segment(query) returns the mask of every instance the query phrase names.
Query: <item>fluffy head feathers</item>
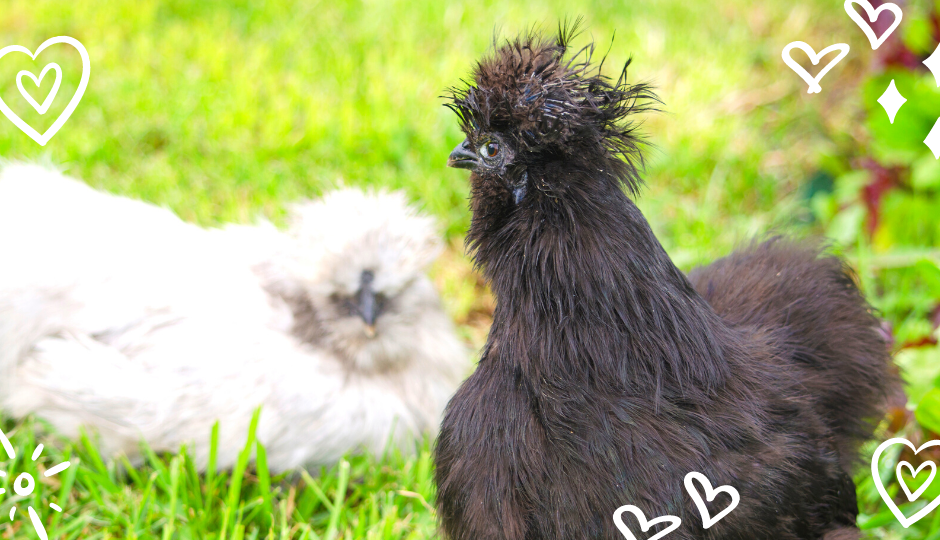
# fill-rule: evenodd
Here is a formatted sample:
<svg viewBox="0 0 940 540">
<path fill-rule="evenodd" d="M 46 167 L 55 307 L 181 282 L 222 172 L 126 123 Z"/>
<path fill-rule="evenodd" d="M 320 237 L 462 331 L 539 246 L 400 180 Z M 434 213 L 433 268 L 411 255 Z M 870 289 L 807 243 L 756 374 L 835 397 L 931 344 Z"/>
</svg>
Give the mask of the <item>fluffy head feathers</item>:
<svg viewBox="0 0 940 540">
<path fill-rule="evenodd" d="M 281 265 L 286 275 L 270 284 L 291 303 L 294 314 L 294 333 L 303 339 L 328 347 L 350 366 L 363 371 L 398 369 L 430 360 L 421 356 L 415 344 L 423 341 L 426 333 L 450 328 L 437 294 L 424 272 L 443 248 L 433 219 L 418 212 L 408 204 L 403 193 L 375 192 L 369 193 L 353 189 L 344 189 L 327 194 L 321 200 L 299 204 L 292 208 L 289 235 L 292 243 Z"/>
<path fill-rule="evenodd" d="M 306 282 L 328 282 L 349 293 L 355 292 L 359 286 L 359 275 L 364 269 L 375 272 L 375 287 L 389 292 L 398 291 L 416 276 L 422 274 L 443 249 L 433 219 L 418 212 L 408 204 L 403 193 L 382 191 L 369 193 L 354 189 L 342 189 L 329 193 L 319 200 L 300 204 L 291 208 L 290 233 L 298 243 L 296 253 L 302 253 L 306 264 L 301 264 Z"/>
<path fill-rule="evenodd" d="M 633 193 L 642 184 L 636 168 L 642 161 L 635 124 L 626 119 L 632 114 L 649 110 L 649 101 L 658 101 L 647 84 L 630 85 L 626 81 L 627 62 L 616 82 L 601 74 L 602 62 L 593 65 L 593 43 L 572 53 L 570 43 L 578 34 L 577 23 L 561 26 L 555 38 L 547 39 L 536 31 L 531 31 L 505 43 L 477 64 L 473 74 L 473 81 L 464 88 L 451 88 L 447 106 L 457 113 L 472 148 L 476 148 L 475 139 L 481 133 L 497 132 L 509 140 L 516 153 L 534 153 L 544 156 L 567 157 L 590 156 L 599 170 L 605 167 L 598 159 L 606 160 L 609 171 Z"/>
</svg>

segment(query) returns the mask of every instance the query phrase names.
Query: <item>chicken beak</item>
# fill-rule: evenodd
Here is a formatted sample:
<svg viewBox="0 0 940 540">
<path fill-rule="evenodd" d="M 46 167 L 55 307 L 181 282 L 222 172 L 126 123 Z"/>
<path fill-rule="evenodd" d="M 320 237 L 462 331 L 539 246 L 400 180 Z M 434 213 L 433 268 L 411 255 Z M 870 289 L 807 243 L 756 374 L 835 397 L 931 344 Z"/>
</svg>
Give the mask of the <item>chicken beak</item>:
<svg viewBox="0 0 940 540">
<path fill-rule="evenodd" d="M 358 295 L 358 302 L 357 311 L 364 322 L 367 326 L 372 328 L 374 333 L 375 320 L 377 314 L 375 292 L 368 286 L 364 286 L 360 291 Z"/>
<path fill-rule="evenodd" d="M 365 324 L 365 333 L 369 338 L 373 338 L 376 334 L 375 321 L 381 309 L 376 293 L 373 287 L 374 273 L 370 270 L 366 270 L 362 272 L 360 279 L 360 289 L 356 296 L 356 304 L 357 311 Z"/>
<path fill-rule="evenodd" d="M 450 167 L 466 169 L 474 169 L 477 165 L 477 155 L 470 147 L 469 140 L 465 140 L 453 150 L 449 157 L 447 164 Z"/>
</svg>

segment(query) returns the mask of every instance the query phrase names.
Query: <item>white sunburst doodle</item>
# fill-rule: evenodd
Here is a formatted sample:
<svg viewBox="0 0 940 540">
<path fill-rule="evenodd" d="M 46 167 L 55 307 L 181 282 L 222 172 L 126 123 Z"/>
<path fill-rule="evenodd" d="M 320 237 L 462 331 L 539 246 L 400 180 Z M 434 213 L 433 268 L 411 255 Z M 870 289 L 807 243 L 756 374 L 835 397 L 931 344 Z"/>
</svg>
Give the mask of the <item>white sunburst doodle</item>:
<svg viewBox="0 0 940 540">
<path fill-rule="evenodd" d="M 35 480 L 31 474 L 24 472 L 17 476 L 13 484 L 13 490 L 18 496 L 27 497 L 33 493 L 35 486 Z M 27 512 L 34 529 L 41 540 L 48 540 L 48 536 L 45 530 L 40 514 L 31 506 L 27 506 Z M 16 458 L 15 450 L 4 432 L 0 429 L 0 443 L 11 461 Z M 70 462 L 66 461 L 53 466 L 42 474 L 46 477 L 52 477 L 70 467 Z M 41 455 L 44 448 L 43 444 L 39 444 L 32 453 L 31 459 L 34 463 Z M 9 516 L 10 521 L 14 520 L 16 514 L 17 506 L 12 506 Z M 57 512 L 62 512 L 62 508 L 54 503 L 49 503 L 50 508 Z M 7 477 L 9 472 L 0 470 L 0 478 Z M 7 491 L 0 487 L 0 495 L 4 495 Z"/>
</svg>

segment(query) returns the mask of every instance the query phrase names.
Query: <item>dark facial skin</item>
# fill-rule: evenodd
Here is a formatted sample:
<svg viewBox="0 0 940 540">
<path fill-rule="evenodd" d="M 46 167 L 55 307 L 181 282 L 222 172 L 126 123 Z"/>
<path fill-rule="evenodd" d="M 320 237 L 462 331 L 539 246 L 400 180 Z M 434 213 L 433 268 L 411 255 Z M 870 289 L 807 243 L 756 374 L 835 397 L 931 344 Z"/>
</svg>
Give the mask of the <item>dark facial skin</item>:
<svg viewBox="0 0 940 540">
<path fill-rule="evenodd" d="M 473 133 L 452 151 L 449 157 L 447 165 L 456 168 L 468 169 L 481 179 L 488 178 L 499 179 L 501 184 L 512 193 L 513 204 L 518 204 L 523 200 L 527 192 L 528 174 L 524 167 L 517 172 L 518 167 L 514 164 L 515 153 L 502 135 L 494 133 Z"/>
</svg>

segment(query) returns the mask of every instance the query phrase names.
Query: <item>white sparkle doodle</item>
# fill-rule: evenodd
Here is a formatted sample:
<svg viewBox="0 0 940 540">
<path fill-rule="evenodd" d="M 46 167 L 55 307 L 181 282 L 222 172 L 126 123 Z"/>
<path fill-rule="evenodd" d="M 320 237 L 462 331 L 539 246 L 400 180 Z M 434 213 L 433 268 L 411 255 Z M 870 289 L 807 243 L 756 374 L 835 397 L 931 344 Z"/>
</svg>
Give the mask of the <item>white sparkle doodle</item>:
<svg viewBox="0 0 940 540">
<path fill-rule="evenodd" d="M 31 474 L 24 472 L 17 476 L 12 489 L 19 497 L 27 497 L 33 493 L 35 486 L 35 480 Z M 27 513 L 38 536 L 41 540 L 49 540 L 46 532 L 40 516 L 33 507 L 27 506 Z M 15 450 L 4 433 L 0 429 L 0 443 L 11 461 L 16 458 Z M 51 468 L 44 473 L 44 477 L 51 477 L 65 470 L 70 466 L 70 462 L 66 461 Z M 31 455 L 31 460 L 35 462 L 41 456 L 44 446 L 40 443 Z M 9 513 L 10 522 L 14 520 L 17 508 L 13 506 Z M 58 512 L 63 510 L 55 504 L 50 504 L 50 508 Z M 5 471 L 0 471 L 0 477 L 5 477 L 9 474 Z M 5 494 L 5 490 L 0 488 L 0 495 Z"/>
</svg>

